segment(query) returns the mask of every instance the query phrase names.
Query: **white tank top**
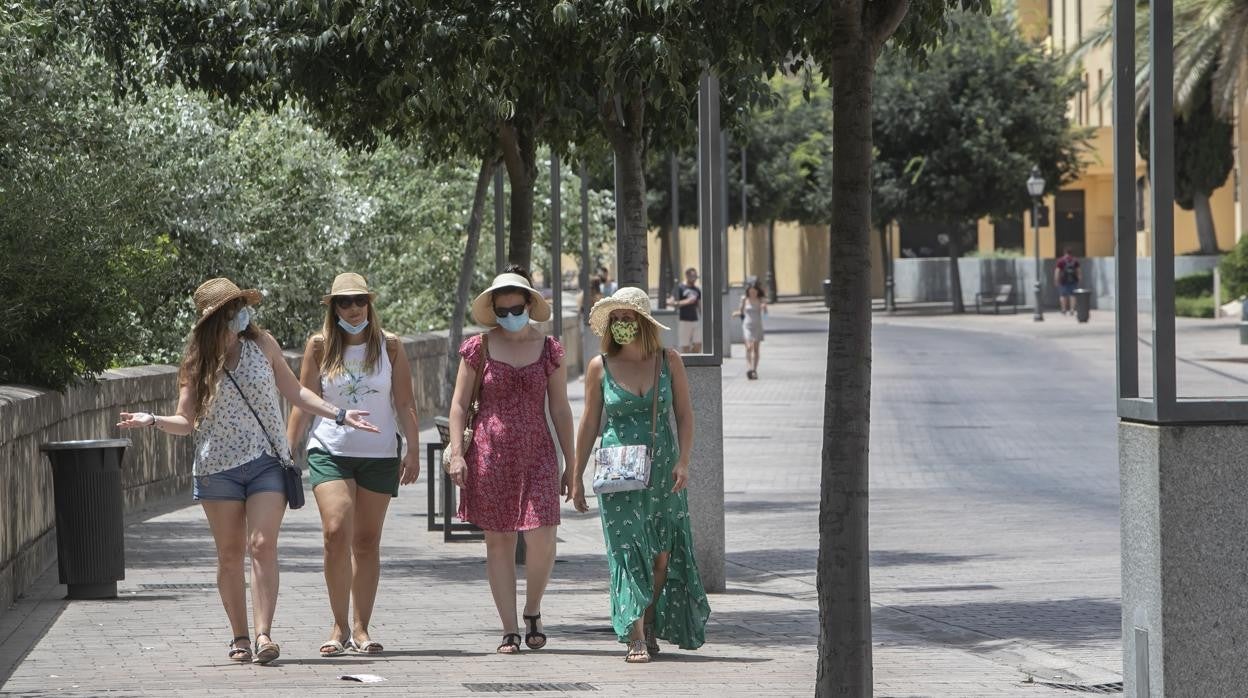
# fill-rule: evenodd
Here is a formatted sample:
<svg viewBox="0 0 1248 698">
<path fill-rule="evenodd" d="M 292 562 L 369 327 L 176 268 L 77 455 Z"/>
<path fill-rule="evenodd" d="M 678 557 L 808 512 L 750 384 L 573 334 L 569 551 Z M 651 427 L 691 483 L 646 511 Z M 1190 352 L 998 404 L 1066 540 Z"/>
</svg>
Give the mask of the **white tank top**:
<svg viewBox="0 0 1248 698">
<path fill-rule="evenodd" d="M 392 396 L 392 366 L 384 343 L 377 364 L 371 373 L 366 373 L 364 368 L 367 344 L 344 346 L 343 372 L 331 380 L 321 375 L 321 395 L 330 403 L 344 409 L 364 410 L 370 413 L 365 419 L 382 430 L 378 434 L 362 431 L 346 426 L 338 426 L 332 418 L 316 417 L 308 445 L 308 449 L 319 448 L 334 455 L 371 458 L 392 458 L 397 456 L 397 421 Z"/>
</svg>

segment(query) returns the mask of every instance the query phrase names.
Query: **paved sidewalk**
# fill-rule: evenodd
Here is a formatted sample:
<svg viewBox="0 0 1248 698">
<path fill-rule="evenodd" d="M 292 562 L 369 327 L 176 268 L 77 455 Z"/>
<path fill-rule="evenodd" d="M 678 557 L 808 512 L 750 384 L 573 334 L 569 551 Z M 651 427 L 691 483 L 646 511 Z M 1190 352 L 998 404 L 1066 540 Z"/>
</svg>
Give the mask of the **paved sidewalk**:
<svg viewBox="0 0 1248 698">
<path fill-rule="evenodd" d="M 597 515 L 564 510 L 558 559 L 543 611 L 550 647 L 511 658 L 492 653 L 500 635 L 483 568 L 483 545 L 475 542 L 446 544 L 425 529 L 424 482 L 405 489 L 391 507 L 383 544 L 383 572 L 372 636 L 388 648 L 381 657 L 320 658 L 315 653 L 328 628 L 316 505 L 289 514 L 281 532 L 282 590 L 274 632 L 284 657 L 272 667 L 237 666 L 224 659 L 229 633 L 214 588 L 213 546 L 201 511 L 191 505 L 127 527 L 127 576 L 117 601 L 65 603 L 52 570 L 20 604 L 0 615 L 0 692 L 22 695 L 408 694 L 459 695 L 526 682 L 534 695 L 579 695 L 589 686 L 599 695 L 811 695 L 819 620 L 814 587 L 826 317 L 816 305 L 781 305 L 771 315 L 758 381 L 745 381 L 740 346 L 724 368 L 728 591 L 713 596 L 707 645 L 695 653 L 668 649 L 652 665 L 627 665 L 608 627 L 607 573 Z M 1058 696 L 1075 694 L 1027 683 L 1028 678 L 1089 682 L 1116 679 L 1118 594 L 1116 489 L 1101 435 L 1112 432 L 1112 403 L 1085 397 L 1089 412 L 1068 417 L 1107 423 L 1089 443 L 1088 495 L 1070 495 L 1059 474 L 1046 469 L 1019 423 L 1002 432 L 958 428 L 1009 408 L 1010 394 L 989 403 L 969 391 L 979 384 L 973 371 L 950 382 L 923 363 L 931 351 L 958 354 L 976 368 L 1007 374 L 1038 340 L 1067 364 L 1087 359 L 1098 373 L 1105 368 L 1104 334 L 1063 336 L 1057 321 L 1038 329 L 1010 319 L 877 317 L 873 428 L 872 525 L 876 696 Z M 389 680 L 366 686 L 336 679 L 347 673 L 373 673 Z M 980 357 L 969 338 L 1002 332 Z M 579 411 L 580 383 L 569 388 Z"/>
</svg>

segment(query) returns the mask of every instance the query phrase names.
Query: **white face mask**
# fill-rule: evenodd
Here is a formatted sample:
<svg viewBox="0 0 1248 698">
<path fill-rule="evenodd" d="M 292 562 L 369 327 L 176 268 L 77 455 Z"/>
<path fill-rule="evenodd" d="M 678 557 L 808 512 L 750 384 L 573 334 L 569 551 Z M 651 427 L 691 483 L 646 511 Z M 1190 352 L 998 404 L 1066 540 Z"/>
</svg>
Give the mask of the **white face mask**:
<svg viewBox="0 0 1248 698">
<path fill-rule="evenodd" d="M 337 323 L 343 330 L 352 335 L 358 335 L 368 326 L 369 322 L 366 318 L 360 325 L 353 325 L 340 318 Z"/>
<path fill-rule="evenodd" d="M 247 306 L 243 306 L 230 321 L 229 326 L 230 331 L 237 334 L 246 330 L 250 323 L 251 315 L 251 309 Z"/>
</svg>

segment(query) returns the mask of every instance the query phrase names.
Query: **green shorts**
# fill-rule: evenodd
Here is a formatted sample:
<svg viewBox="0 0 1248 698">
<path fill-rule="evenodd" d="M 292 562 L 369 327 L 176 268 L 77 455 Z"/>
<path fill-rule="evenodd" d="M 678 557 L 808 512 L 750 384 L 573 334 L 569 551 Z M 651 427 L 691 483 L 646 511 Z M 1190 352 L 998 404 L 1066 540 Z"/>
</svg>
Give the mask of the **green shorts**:
<svg viewBox="0 0 1248 698">
<path fill-rule="evenodd" d="M 399 457 L 381 458 L 353 457 L 333 455 L 321 449 L 310 449 L 307 453 L 308 467 L 313 488 L 322 483 L 337 480 L 354 479 L 359 487 L 378 493 L 389 493 L 393 498 L 398 496 L 400 472 L 400 461 Z"/>
</svg>

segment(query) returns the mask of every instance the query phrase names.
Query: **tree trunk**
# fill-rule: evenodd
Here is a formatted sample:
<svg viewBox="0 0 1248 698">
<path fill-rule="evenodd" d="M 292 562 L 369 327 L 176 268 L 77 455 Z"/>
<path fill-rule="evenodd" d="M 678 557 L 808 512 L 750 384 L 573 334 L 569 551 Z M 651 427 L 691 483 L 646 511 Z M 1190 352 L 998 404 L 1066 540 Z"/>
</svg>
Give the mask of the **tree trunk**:
<svg viewBox="0 0 1248 698">
<path fill-rule="evenodd" d="M 961 244 L 961 230 L 955 230 L 949 237 L 950 289 L 952 305 L 952 313 L 961 314 L 965 312 L 959 266 L 958 261 L 962 253 Z"/>
<path fill-rule="evenodd" d="M 767 245 L 768 249 L 767 288 L 769 302 L 774 303 L 778 301 L 777 280 L 775 262 L 775 219 L 768 221 Z"/>
<path fill-rule="evenodd" d="M 674 276 L 672 267 L 671 254 L 671 242 L 672 232 L 669 225 L 665 225 L 659 228 L 660 246 L 660 266 L 658 284 L 658 305 L 660 309 L 667 309 L 668 296 L 672 293 L 671 280 Z"/>
<path fill-rule="evenodd" d="M 533 219 L 535 186 L 538 173 L 537 162 L 537 144 L 531 129 L 508 121 L 500 129 L 500 139 L 510 187 L 510 225 L 507 258 L 509 264 L 516 264 L 531 272 L 533 237 Z"/>
<path fill-rule="evenodd" d="M 485 202 L 492 177 L 498 163 L 495 158 L 487 158 L 482 160 L 467 227 L 467 237 L 458 280 L 455 308 L 451 323 L 448 353 L 447 376 L 442 402 L 449 408 L 458 369 L 458 351 L 461 343 L 471 284 L 475 271 L 475 266 L 479 245 Z"/>
<path fill-rule="evenodd" d="M 1196 192 L 1193 197 L 1193 209 L 1196 221 L 1196 225 L 1201 254 L 1208 255 L 1214 255 L 1218 253 L 1218 245 L 1214 220 L 1212 214 L 1209 197 L 1205 192 Z"/>
<path fill-rule="evenodd" d="M 648 289 L 648 260 L 646 200 L 646 190 L 644 170 L 644 140 L 642 126 L 644 103 L 638 86 L 638 93 L 630 97 L 624 110 L 626 124 L 619 123 L 613 100 L 604 106 L 602 118 L 606 134 L 612 146 L 618 175 L 617 208 L 621 220 L 617 222 L 619 233 L 617 249 L 617 279 L 620 287 L 630 286 Z"/>
<path fill-rule="evenodd" d="M 830 307 L 825 395 L 817 573 L 820 630 L 816 696 L 870 696 L 872 692 L 872 667 L 868 527 L 868 453 L 871 364 L 871 332 L 870 251 L 873 58 L 875 52 L 864 37 L 849 37 L 835 52 L 831 67 L 833 92 L 833 181 L 830 272 L 832 303 Z"/>
</svg>

